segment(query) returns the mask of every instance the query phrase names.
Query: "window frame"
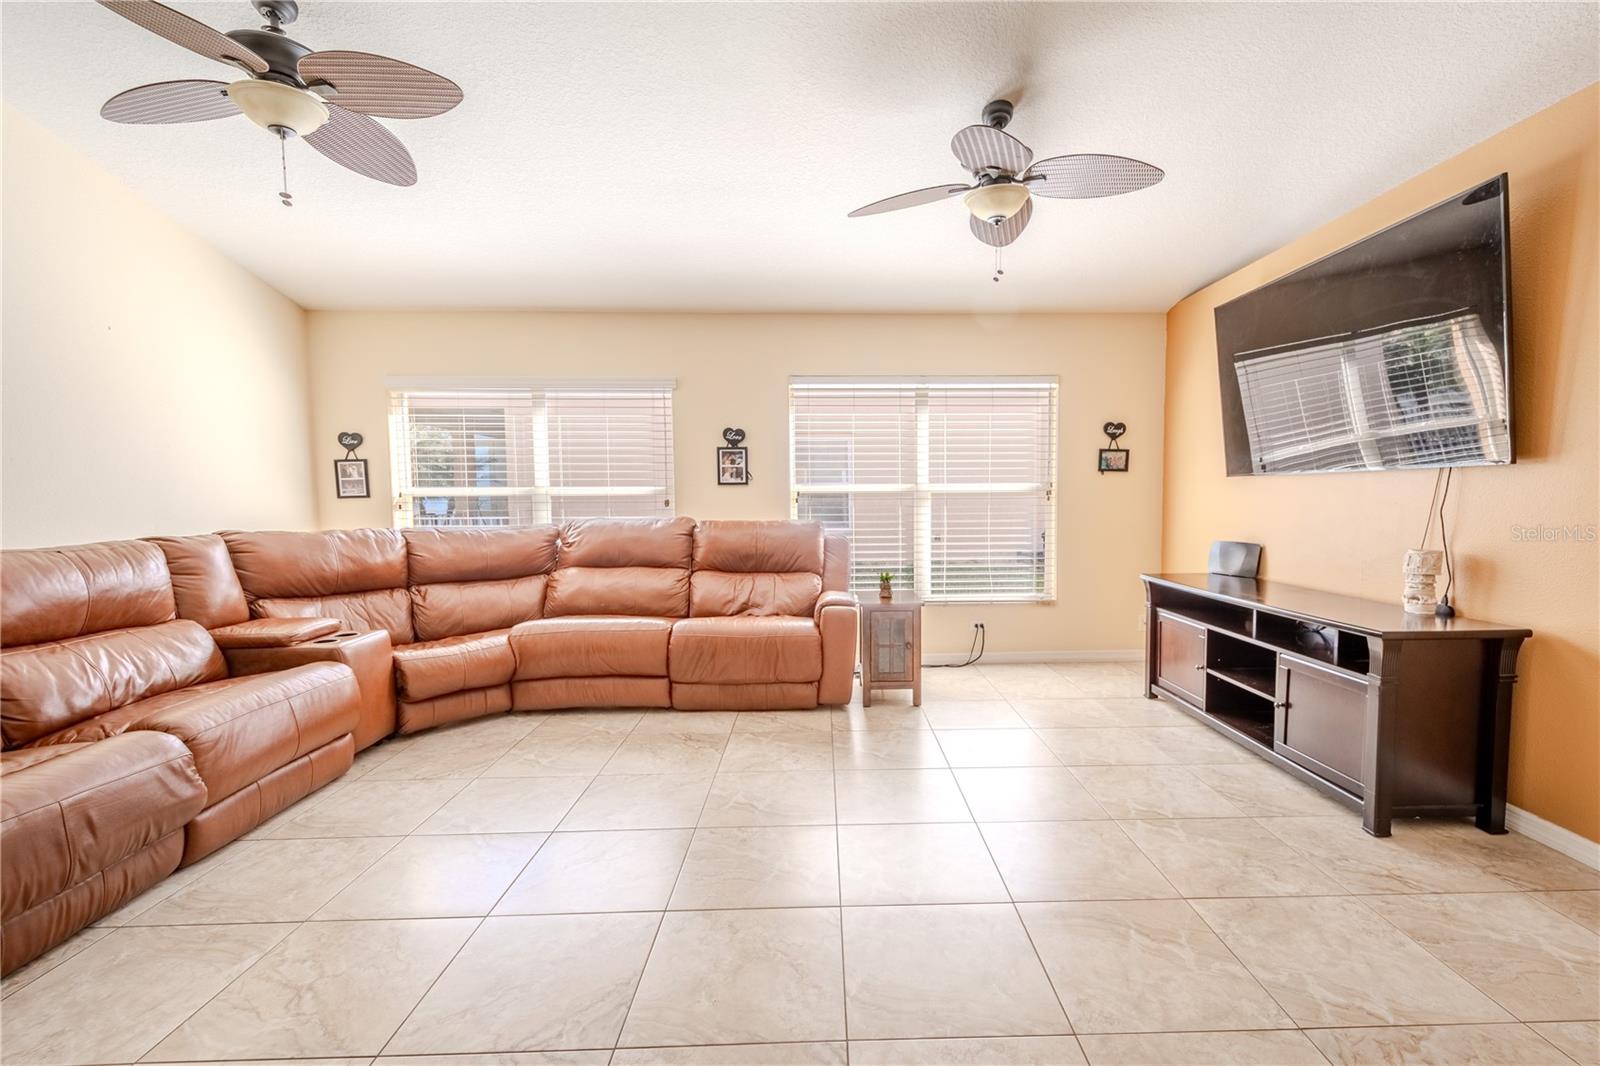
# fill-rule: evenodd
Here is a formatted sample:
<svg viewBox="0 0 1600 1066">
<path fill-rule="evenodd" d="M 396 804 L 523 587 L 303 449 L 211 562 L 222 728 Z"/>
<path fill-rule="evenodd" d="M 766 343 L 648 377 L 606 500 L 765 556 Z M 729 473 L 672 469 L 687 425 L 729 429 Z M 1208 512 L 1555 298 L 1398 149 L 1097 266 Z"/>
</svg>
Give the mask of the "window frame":
<svg viewBox="0 0 1600 1066">
<path fill-rule="evenodd" d="M 674 381 L 670 379 L 478 379 L 390 378 L 385 381 L 389 403 L 388 421 L 392 518 L 393 528 L 416 528 L 415 501 L 433 497 L 465 498 L 502 496 L 528 500 L 530 512 L 525 523 L 512 514 L 505 523 L 429 523 L 435 528 L 527 528 L 582 516 L 556 515 L 558 501 L 589 497 L 603 499 L 659 497 L 664 503 L 650 515 L 676 516 Z M 598 484 L 556 485 L 551 458 L 560 448 L 552 437 L 551 398 L 562 396 L 655 396 L 664 408 L 664 423 L 650 441 L 650 450 L 665 449 L 660 466 L 664 484 L 628 485 Z M 508 485 L 487 487 L 462 484 L 440 487 L 403 483 L 416 464 L 414 451 L 407 440 L 407 427 L 415 425 L 406 401 L 436 393 L 442 409 L 452 399 L 489 399 L 500 393 L 508 401 L 501 410 L 501 431 L 507 443 L 504 464 Z M 461 455 L 471 454 L 464 441 L 451 443 Z M 526 437 L 526 445 L 512 443 Z"/>
<path fill-rule="evenodd" d="M 790 518 L 798 518 L 802 496 L 840 495 L 846 499 L 850 528 L 854 528 L 857 495 L 877 494 L 910 497 L 912 505 L 910 568 L 914 591 L 923 602 L 931 604 L 1052 604 L 1057 602 L 1059 535 L 1059 506 L 1055 494 L 1059 471 L 1060 405 L 1057 376 L 994 376 L 886 376 L 791 377 L 789 384 Z M 915 471 L 915 481 L 887 483 L 798 483 L 799 436 L 796 423 L 797 394 L 831 387 L 850 393 L 874 390 L 911 392 L 916 426 L 913 461 L 901 465 Z M 934 522 L 935 500 L 963 495 L 987 495 L 1040 500 L 1045 518 L 1044 543 L 1040 551 L 1042 592 L 1038 595 L 1001 595 L 991 589 L 973 596 L 934 592 L 933 576 L 936 563 Z M 1048 434 L 1035 455 L 1043 462 L 1044 480 L 1024 482 L 932 482 L 933 436 L 930 420 L 933 393 L 940 390 L 1026 388 L 1034 385 L 1046 392 Z M 847 477 L 853 477 L 856 454 L 855 438 L 840 434 L 849 455 Z M 852 561 L 851 590 L 864 591 L 877 580 L 857 582 Z"/>
</svg>

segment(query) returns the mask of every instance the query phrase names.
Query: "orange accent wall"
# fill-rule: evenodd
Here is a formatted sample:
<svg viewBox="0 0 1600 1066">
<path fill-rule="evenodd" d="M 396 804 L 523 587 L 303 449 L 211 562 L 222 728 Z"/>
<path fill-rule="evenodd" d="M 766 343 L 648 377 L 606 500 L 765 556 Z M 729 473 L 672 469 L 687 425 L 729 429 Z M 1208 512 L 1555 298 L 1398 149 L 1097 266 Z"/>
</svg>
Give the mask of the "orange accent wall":
<svg viewBox="0 0 1600 1066">
<path fill-rule="evenodd" d="M 1600 83 L 1596 83 L 1179 302 L 1167 314 L 1163 568 L 1168 571 L 1204 570 L 1211 540 L 1234 539 L 1263 543 L 1263 574 L 1282 581 L 1399 602 L 1401 555 L 1422 533 L 1434 476 L 1432 471 L 1226 478 L 1213 311 L 1224 302 L 1495 175 L 1509 172 L 1516 463 L 1506 467 L 1457 469 L 1446 516 L 1458 568 L 1453 602 L 1467 616 L 1528 626 L 1536 635 L 1524 646 L 1514 708 L 1509 802 L 1592 840 L 1600 839 L 1600 548 L 1594 537 L 1600 517 L 1600 392 L 1597 388 L 1600 300 Z M 1575 536 L 1540 540 L 1529 528 L 1576 529 Z"/>
</svg>

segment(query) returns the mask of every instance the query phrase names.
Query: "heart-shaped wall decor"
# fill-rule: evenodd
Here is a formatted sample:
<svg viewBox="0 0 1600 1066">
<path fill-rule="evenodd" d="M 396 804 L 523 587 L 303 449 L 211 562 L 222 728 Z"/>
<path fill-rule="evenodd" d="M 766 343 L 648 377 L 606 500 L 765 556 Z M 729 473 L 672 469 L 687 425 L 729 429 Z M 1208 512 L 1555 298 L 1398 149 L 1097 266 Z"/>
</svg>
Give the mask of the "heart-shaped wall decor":
<svg viewBox="0 0 1600 1066">
<path fill-rule="evenodd" d="M 738 447 L 745 438 L 746 435 L 744 430 L 740 428 L 726 428 L 722 431 L 722 435 L 729 447 Z"/>
<path fill-rule="evenodd" d="M 1114 441 L 1126 432 L 1126 427 L 1124 423 L 1120 422 L 1106 422 L 1103 427 L 1103 431 L 1110 440 Z"/>
<path fill-rule="evenodd" d="M 358 432 L 342 432 L 338 434 L 337 441 L 340 446 L 350 451 L 357 449 L 364 443 L 364 436 Z"/>
</svg>

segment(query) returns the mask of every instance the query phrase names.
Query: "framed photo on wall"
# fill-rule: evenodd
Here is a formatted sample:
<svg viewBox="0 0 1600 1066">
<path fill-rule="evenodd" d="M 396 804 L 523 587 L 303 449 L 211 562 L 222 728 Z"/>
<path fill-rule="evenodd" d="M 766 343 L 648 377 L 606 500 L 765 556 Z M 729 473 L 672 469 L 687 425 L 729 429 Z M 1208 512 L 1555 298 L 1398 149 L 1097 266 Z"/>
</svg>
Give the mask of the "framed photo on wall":
<svg viewBox="0 0 1600 1066">
<path fill-rule="evenodd" d="M 336 477 L 336 494 L 338 498 L 370 498 L 368 475 L 367 460 L 347 458 L 334 461 Z"/>
<path fill-rule="evenodd" d="M 717 452 L 717 484 L 722 485 L 746 485 L 750 482 L 747 461 L 747 449 L 743 447 L 718 447 Z"/>
<path fill-rule="evenodd" d="M 1121 448 L 1107 448 L 1098 450 L 1098 471 L 1102 473 L 1109 472 L 1127 472 L 1129 468 L 1130 450 Z"/>
</svg>

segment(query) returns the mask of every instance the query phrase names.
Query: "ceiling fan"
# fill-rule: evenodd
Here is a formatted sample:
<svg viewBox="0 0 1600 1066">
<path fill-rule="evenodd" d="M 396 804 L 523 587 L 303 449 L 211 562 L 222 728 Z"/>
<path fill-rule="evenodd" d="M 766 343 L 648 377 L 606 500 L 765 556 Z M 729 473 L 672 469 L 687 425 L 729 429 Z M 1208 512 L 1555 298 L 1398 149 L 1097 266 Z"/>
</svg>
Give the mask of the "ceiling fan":
<svg viewBox="0 0 1600 1066">
<path fill-rule="evenodd" d="M 961 196 L 970 214 L 969 225 L 974 237 L 998 250 L 1014 242 L 1030 221 L 1034 196 L 1057 198 L 1096 198 L 1134 192 L 1161 182 L 1165 172 L 1155 166 L 1131 158 L 1101 154 L 1072 154 L 1033 161 L 1033 151 L 1004 130 L 1013 116 L 1013 103 L 1004 99 L 991 101 L 982 111 L 983 122 L 958 130 L 950 145 L 956 158 L 972 175 L 973 183 L 941 185 L 908 192 L 871 203 L 848 213 L 850 218 L 878 214 Z"/>
<path fill-rule="evenodd" d="M 221 32 L 153 0 L 98 0 L 105 7 L 149 31 L 208 58 L 240 68 L 249 76 L 237 81 L 181 80 L 142 85 L 115 95 L 101 107 L 101 116 L 114 122 L 134 124 L 186 123 L 243 115 L 278 137 L 281 146 L 296 135 L 325 157 L 361 175 L 397 186 L 411 186 L 418 180 L 414 161 L 399 140 L 372 118 L 424 118 L 444 113 L 460 103 L 464 94 L 453 81 L 412 64 L 369 53 L 343 50 L 316 51 L 286 36 L 282 28 L 298 18 L 297 0 L 254 0 L 253 6 L 266 20 L 264 27 Z M 293 206 L 287 187 L 287 150 L 281 147 L 285 188 L 278 194 L 284 206 Z"/>
</svg>

